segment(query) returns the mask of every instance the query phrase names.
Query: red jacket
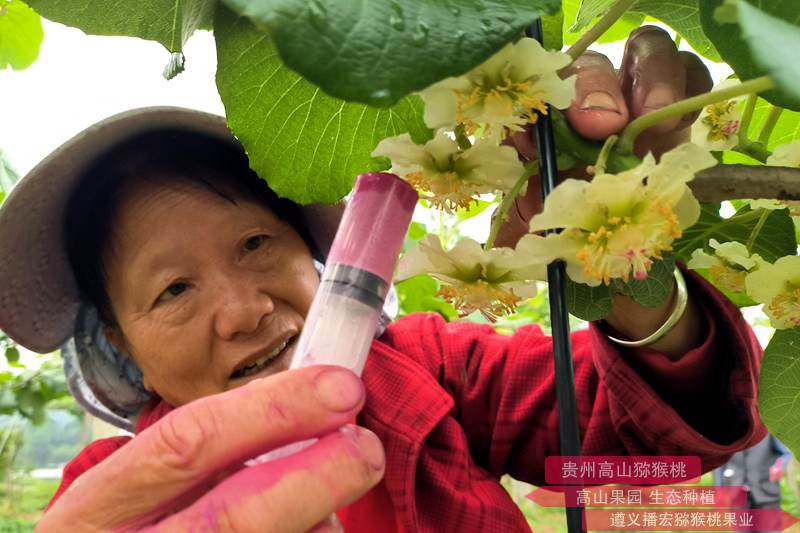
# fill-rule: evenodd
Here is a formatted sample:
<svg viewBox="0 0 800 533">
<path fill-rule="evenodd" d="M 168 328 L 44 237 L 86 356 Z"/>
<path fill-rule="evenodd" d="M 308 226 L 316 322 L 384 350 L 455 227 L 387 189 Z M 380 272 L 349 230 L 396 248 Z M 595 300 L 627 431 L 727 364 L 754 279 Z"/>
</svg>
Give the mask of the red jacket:
<svg viewBox="0 0 800 533">
<path fill-rule="evenodd" d="M 358 422 L 376 433 L 385 446 L 387 460 L 384 481 L 357 502 L 338 512 L 347 532 L 420 531 L 528 531 L 526 520 L 498 481 L 504 473 L 536 485 L 544 485 L 544 459 L 559 452 L 551 339 L 537 326 L 524 327 L 511 337 L 495 333 L 490 326 L 464 322 L 446 323 L 436 314 L 414 314 L 395 322 L 373 346 L 363 375 L 368 397 Z M 623 349 L 609 341 L 595 325 L 571 334 L 583 455 L 698 455 L 705 472 L 724 463 L 732 453 L 762 440 L 767 433 L 757 413 L 757 384 L 761 351 L 753 332 L 736 307 L 703 279 L 691 272 L 686 274 L 688 288 L 705 316 L 708 332 L 704 341 L 675 363 L 659 352 L 645 348 Z M 92 442 L 65 468 L 62 483 L 51 504 L 77 477 L 124 445 L 131 437 L 116 437 Z M 173 408 L 162 402 L 150 402 L 141 415 L 135 432 L 143 431 Z"/>
</svg>

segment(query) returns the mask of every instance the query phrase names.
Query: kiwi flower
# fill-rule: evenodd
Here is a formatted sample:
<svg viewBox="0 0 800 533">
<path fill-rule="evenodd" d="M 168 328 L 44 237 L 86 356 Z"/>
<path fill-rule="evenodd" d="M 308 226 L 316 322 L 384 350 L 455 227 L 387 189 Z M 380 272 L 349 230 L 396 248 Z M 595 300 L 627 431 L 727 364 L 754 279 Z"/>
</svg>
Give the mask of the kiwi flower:
<svg viewBox="0 0 800 533">
<path fill-rule="evenodd" d="M 711 276 L 720 286 L 734 293 L 746 293 L 745 280 L 748 274 L 758 269 L 761 265 L 767 263 L 757 254 L 751 254 L 745 245 L 735 241 L 720 243 L 713 238 L 709 240 L 709 244 L 714 250 L 714 254 L 709 254 L 702 249 L 695 249 L 686 267 L 693 269 L 708 269 Z"/>
<path fill-rule="evenodd" d="M 526 124 L 536 122 L 537 116 L 536 111 L 546 113 L 546 103 L 561 109 L 569 107 L 575 95 L 575 76 L 562 80 L 556 73 L 571 62 L 571 58 L 564 53 L 545 50 L 537 40 L 526 37 L 507 45 L 479 66 L 461 76 L 448 78 L 434 84 L 419 93 L 425 104 L 425 122 L 429 127 L 453 129 L 457 124 L 464 124 L 467 134 L 473 134 L 479 128 L 483 128 L 481 136 L 498 142 L 504 138 L 507 130 L 520 132 Z"/>
<path fill-rule="evenodd" d="M 741 119 L 741 104 L 743 97 L 715 102 L 705 107 L 693 125 L 691 131 L 691 141 L 704 148 L 716 151 L 729 150 L 738 144 L 738 135 Z M 725 80 L 714 89 L 720 89 L 738 85 L 739 80 Z"/>
<path fill-rule="evenodd" d="M 784 329 L 800 327 L 800 256 L 786 256 L 780 258 L 773 264 L 765 263 L 756 271 L 747 276 L 746 281 L 747 294 L 755 301 L 764 304 L 763 310 L 771 320 L 772 326 L 777 329 Z"/>
<path fill-rule="evenodd" d="M 375 157 L 388 157 L 392 163 L 391 171 L 407 181 L 420 192 L 421 196 L 435 207 L 451 212 L 456 208 L 469 206 L 476 196 L 484 193 L 505 192 L 511 189 L 524 171 L 524 166 L 519 160 L 516 150 L 508 146 L 500 146 L 481 140 L 470 148 L 463 150 L 441 129 L 432 140 L 423 145 L 416 145 L 407 134 L 382 140 L 371 154 Z"/>
<path fill-rule="evenodd" d="M 800 168 L 800 141 L 795 141 L 790 143 L 777 146 L 771 155 L 767 158 L 766 165 L 771 166 L 779 166 L 796 168 Z M 789 209 L 791 216 L 800 217 L 800 201 L 765 199 L 750 200 L 750 207 L 754 209 L 760 208 L 769 209 Z"/>
<path fill-rule="evenodd" d="M 427 274 L 445 283 L 438 293 L 458 309 L 463 317 L 477 310 L 492 322 L 502 314 L 513 312 L 520 301 L 535 296 L 537 291 L 536 280 L 546 278 L 546 264 L 533 257 L 525 258 L 510 248 L 494 248 L 486 251 L 473 239 L 462 239 L 449 251 L 444 250 L 437 236 L 427 235 L 401 259 L 397 279 L 402 280 L 421 274 Z"/>
<path fill-rule="evenodd" d="M 681 236 L 683 231 L 699 219 L 700 207 L 687 185 L 697 171 L 714 166 L 718 163 L 707 151 L 688 142 L 664 154 L 658 164 L 650 153 L 637 167 L 618 174 L 600 174 L 591 181 L 568 179 L 558 185 L 545 201 L 543 211 L 531 219 L 530 228 L 532 232 L 558 228 L 564 229 L 560 234 L 550 234 L 536 245 L 546 248 L 545 253 L 565 260 L 568 274 L 574 281 L 594 286 L 604 283 L 608 286 L 613 278 L 629 279 L 630 275 L 639 280 L 646 279 L 654 258 L 660 259 L 663 252 L 670 251 L 672 242 Z"/>
</svg>

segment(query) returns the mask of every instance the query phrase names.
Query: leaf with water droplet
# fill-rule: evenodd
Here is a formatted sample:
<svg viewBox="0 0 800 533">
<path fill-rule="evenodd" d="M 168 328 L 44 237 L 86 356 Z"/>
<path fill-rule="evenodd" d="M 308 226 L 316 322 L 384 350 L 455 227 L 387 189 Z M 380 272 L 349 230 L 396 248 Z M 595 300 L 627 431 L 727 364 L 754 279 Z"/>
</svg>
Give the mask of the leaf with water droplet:
<svg viewBox="0 0 800 533">
<path fill-rule="evenodd" d="M 423 104 L 417 96 L 406 97 L 392 107 L 377 108 L 358 103 L 350 103 L 331 97 L 289 68 L 281 61 L 271 40 L 246 18 L 237 16 L 221 5 L 214 19 L 214 30 L 218 56 L 217 86 L 225 108 L 229 126 L 248 152 L 251 166 L 280 195 L 301 203 L 336 201 L 350 191 L 355 178 L 359 173 L 387 169 L 387 164 L 370 156 L 380 139 L 408 132 L 416 142 L 423 143 L 432 136 L 422 119 Z M 381 102 L 393 99 L 393 95 L 384 89 L 374 88 L 373 98 Z"/>
<path fill-rule="evenodd" d="M 410 93 L 420 90 L 446 77 L 462 74 L 485 60 L 509 42 L 515 41 L 532 22 L 541 16 L 557 13 L 561 6 L 561 0 L 390 0 L 315 0 L 310 4 L 325 7 L 325 24 L 306 0 L 222 0 L 226 4 L 268 30 L 284 62 L 329 94 L 345 100 L 362 102 L 377 106 L 388 106 Z"/>
<path fill-rule="evenodd" d="M 196 29 L 206 29 L 210 28 L 216 2 L 212 0 L 138 0 L 134 2 L 129 0 L 105 0 L 101 2 L 88 2 L 84 0 L 26 0 L 27 4 L 47 19 L 78 28 L 86 33 L 94 35 L 121 35 L 156 41 L 160 43 L 172 53 L 182 53 L 183 46 Z M 171 71 L 165 70 L 164 74 L 177 74 L 180 70 L 176 56 L 170 56 Z"/>
<path fill-rule="evenodd" d="M 412 37 L 412 42 L 416 47 L 420 47 L 424 46 L 427 42 L 428 37 L 430 30 L 427 24 L 421 21 L 417 25 L 416 29 Z"/>
<path fill-rule="evenodd" d="M 405 23 L 404 19 L 397 16 L 393 14 L 389 18 L 389 23 L 393 30 L 402 31 L 405 29 Z"/>
<path fill-rule="evenodd" d="M 327 9 L 321 0 L 312 0 L 308 5 L 308 14 L 309 20 L 314 29 L 323 33 L 328 20 L 328 14 Z"/>
</svg>

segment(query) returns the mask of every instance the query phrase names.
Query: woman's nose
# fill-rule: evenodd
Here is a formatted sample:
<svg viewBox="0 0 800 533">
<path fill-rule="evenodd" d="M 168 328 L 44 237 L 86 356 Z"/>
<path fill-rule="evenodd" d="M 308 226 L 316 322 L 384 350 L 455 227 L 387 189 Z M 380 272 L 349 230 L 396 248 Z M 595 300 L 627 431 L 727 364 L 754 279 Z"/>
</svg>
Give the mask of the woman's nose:
<svg viewBox="0 0 800 533">
<path fill-rule="evenodd" d="M 215 316 L 215 329 L 219 337 L 230 340 L 256 332 L 265 318 L 273 312 L 275 307 L 274 302 L 268 292 L 254 282 L 243 279 L 233 279 L 228 281 L 221 286 L 217 296 L 219 298 Z"/>
</svg>

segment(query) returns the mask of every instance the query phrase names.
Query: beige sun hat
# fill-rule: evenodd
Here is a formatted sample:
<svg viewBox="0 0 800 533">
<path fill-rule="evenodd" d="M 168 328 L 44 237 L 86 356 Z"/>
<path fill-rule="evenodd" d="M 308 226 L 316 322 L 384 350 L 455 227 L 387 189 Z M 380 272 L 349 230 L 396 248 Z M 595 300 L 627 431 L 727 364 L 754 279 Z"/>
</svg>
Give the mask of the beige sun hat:
<svg viewBox="0 0 800 533">
<path fill-rule="evenodd" d="M 6 199 L 0 212 L 0 329 L 22 346 L 37 352 L 51 352 L 72 337 L 81 304 L 77 286 L 67 256 L 63 233 L 68 199 L 85 171 L 102 155 L 119 144 L 141 134 L 162 129 L 183 130 L 211 136 L 241 149 L 240 145 L 228 129 L 224 117 L 195 110 L 176 107 L 149 107 L 122 112 L 93 125 L 64 143 L 25 176 Z M 311 205 L 300 207 L 301 220 L 323 258 L 327 255 L 342 213 L 342 205 Z"/>
</svg>

